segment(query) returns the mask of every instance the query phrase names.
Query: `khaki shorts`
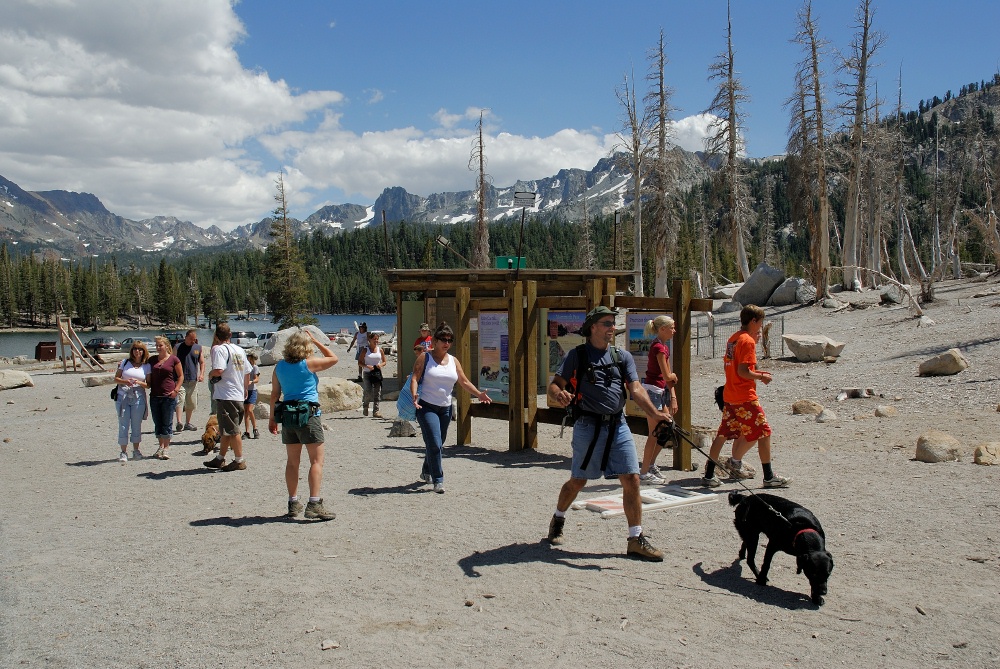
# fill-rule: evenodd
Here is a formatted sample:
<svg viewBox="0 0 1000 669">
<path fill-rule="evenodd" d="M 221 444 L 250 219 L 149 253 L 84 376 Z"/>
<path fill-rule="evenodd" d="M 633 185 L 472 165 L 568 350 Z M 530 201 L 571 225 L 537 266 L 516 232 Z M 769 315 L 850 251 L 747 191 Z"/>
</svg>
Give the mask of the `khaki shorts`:
<svg viewBox="0 0 1000 669">
<path fill-rule="evenodd" d="M 220 433 L 224 436 L 236 436 L 242 434 L 244 417 L 244 405 L 242 401 L 232 400 L 216 400 L 217 408 L 218 411 L 217 416 Z"/>
<path fill-rule="evenodd" d="M 197 408 L 197 381 L 185 381 L 180 389 L 178 389 L 177 400 L 177 406 L 182 408 L 186 411 L 194 412 Z"/>
<path fill-rule="evenodd" d="M 310 444 L 323 443 L 325 438 L 323 427 L 321 421 L 322 415 L 311 416 L 306 426 L 301 428 L 295 428 L 282 426 L 281 437 L 283 444 Z"/>
</svg>

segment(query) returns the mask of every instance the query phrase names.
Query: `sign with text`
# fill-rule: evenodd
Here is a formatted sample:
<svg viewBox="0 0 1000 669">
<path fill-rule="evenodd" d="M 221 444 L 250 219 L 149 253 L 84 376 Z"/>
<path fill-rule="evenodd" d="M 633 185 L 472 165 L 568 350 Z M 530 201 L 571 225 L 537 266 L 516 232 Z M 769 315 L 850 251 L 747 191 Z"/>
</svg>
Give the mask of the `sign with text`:
<svg viewBox="0 0 1000 669">
<path fill-rule="evenodd" d="M 514 194 L 514 206 L 527 207 L 533 207 L 535 203 L 536 193 L 532 192 L 516 191 Z"/>
<path fill-rule="evenodd" d="M 493 402 L 509 403 L 509 376 L 508 313 L 504 312 L 480 312 L 478 319 L 479 362 L 481 366 L 478 376 L 478 387 L 487 392 Z"/>
</svg>

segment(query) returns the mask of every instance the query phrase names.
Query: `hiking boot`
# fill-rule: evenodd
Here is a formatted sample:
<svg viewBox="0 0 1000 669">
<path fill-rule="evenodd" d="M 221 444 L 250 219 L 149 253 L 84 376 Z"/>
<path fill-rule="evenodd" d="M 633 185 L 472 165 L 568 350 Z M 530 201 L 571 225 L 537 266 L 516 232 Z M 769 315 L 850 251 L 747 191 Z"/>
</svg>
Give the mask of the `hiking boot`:
<svg viewBox="0 0 1000 669">
<path fill-rule="evenodd" d="M 323 503 L 323 499 L 320 499 L 315 502 L 309 501 L 306 506 L 304 516 L 308 519 L 317 519 L 326 521 L 333 520 L 337 515 L 333 512 L 325 509 Z"/>
<path fill-rule="evenodd" d="M 775 475 L 769 479 L 764 479 L 763 483 L 765 488 L 784 488 L 788 487 L 792 479 L 790 477 L 786 477 Z"/>
<path fill-rule="evenodd" d="M 376 410 L 372 413 L 373 418 L 379 418 L 379 419 L 383 418 L 383 416 L 380 411 Z"/>
<path fill-rule="evenodd" d="M 747 479 L 751 479 L 755 477 L 755 472 L 746 465 L 741 463 L 737 465 L 735 460 L 730 457 L 724 462 L 724 469 L 730 478 L 743 480 Z"/>
<path fill-rule="evenodd" d="M 363 416 L 368 416 L 369 414 L 369 410 L 368 406 L 364 406 L 363 409 Z"/>
<path fill-rule="evenodd" d="M 714 488 L 721 486 L 721 480 L 717 476 L 713 475 L 712 477 L 703 477 L 701 480 L 701 484 L 703 487 Z"/>
<path fill-rule="evenodd" d="M 245 461 L 241 461 L 233 460 L 228 464 L 221 467 L 221 470 L 227 472 L 241 470 L 245 470 L 247 466 Z"/>
<path fill-rule="evenodd" d="M 303 512 L 304 508 L 303 504 L 300 501 L 297 500 L 293 501 L 288 501 L 288 511 L 286 517 L 292 518 L 296 517 Z"/>
<path fill-rule="evenodd" d="M 128 461 L 128 457 L 126 452 L 125 451 L 121 451 L 118 457 L 118 461 L 124 465 Z"/>
<path fill-rule="evenodd" d="M 224 465 L 224 460 L 219 458 L 214 458 L 214 459 L 207 461 L 203 463 L 205 467 L 216 469 L 222 469 Z"/>
<path fill-rule="evenodd" d="M 197 427 L 190 423 L 186 423 L 183 428 L 186 431 L 197 431 L 198 429 Z"/>
<path fill-rule="evenodd" d="M 563 532 L 565 521 L 565 517 L 558 517 L 554 515 L 550 521 L 549 529 L 547 538 L 550 544 L 555 545 L 561 545 L 564 541 L 564 536 Z"/>
<path fill-rule="evenodd" d="M 640 474 L 639 478 L 640 482 L 640 485 L 663 485 L 666 481 L 652 472 L 652 467 L 646 474 Z"/>
<path fill-rule="evenodd" d="M 643 533 L 636 537 L 632 537 L 628 538 L 627 555 L 649 561 L 654 561 L 658 562 L 663 560 L 663 552 L 653 547 Z"/>
<path fill-rule="evenodd" d="M 433 487 L 433 492 L 440 494 L 444 494 L 445 493 L 445 489 L 442 481 L 438 483 L 435 483 Z"/>
</svg>

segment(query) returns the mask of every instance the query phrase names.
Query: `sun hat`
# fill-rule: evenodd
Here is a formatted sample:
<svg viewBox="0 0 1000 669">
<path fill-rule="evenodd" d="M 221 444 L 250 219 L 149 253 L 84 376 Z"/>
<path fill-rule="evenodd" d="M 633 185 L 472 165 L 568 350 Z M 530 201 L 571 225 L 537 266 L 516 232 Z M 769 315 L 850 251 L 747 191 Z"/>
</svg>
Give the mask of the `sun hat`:
<svg viewBox="0 0 1000 669">
<path fill-rule="evenodd" d="M 421 331 L 426 330 L 431 330 L 431 329 L 428 323 L 422 323 L 419 328 Z"/>
</svg>

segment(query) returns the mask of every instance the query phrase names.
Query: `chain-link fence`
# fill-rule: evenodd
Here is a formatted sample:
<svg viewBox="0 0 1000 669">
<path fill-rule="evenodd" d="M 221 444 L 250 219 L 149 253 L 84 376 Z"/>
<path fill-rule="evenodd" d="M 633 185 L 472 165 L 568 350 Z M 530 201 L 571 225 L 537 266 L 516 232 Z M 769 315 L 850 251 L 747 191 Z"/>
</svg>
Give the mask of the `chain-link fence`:
<svg viewBox="0 0 1000 669">
<path fill-rule="evenodd" d="M 725 346 L 729 339 L 742 326 L 738 317 L 722 319 L 712 317 L 708 318 L 696 317 L 692 324 L 692 351 L 694 355 L 706 358 L 712 358 L 721 357 L 725 352 Z M 784 344 L 782 336 L 785 332 L 785 321 L 784 314 L 776 317 L 765 318 L 764 326 L 771 324 L 768 334 L 768 346 L 770 350 L 770 358 L 784 357 L 785 353 Z M 761 346 L 765 343 L 762 337 Z"/>
</svg>

